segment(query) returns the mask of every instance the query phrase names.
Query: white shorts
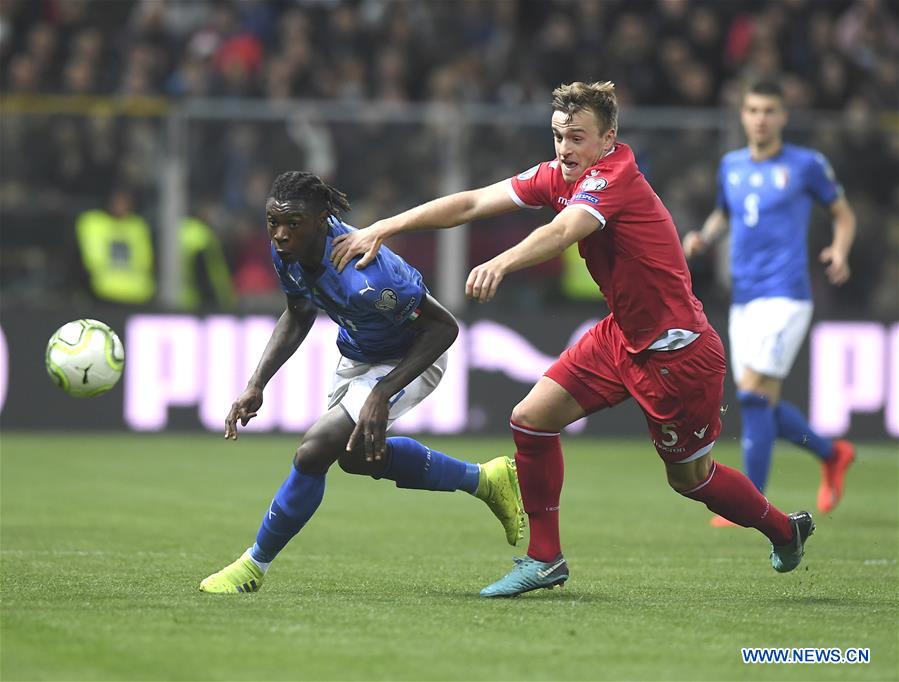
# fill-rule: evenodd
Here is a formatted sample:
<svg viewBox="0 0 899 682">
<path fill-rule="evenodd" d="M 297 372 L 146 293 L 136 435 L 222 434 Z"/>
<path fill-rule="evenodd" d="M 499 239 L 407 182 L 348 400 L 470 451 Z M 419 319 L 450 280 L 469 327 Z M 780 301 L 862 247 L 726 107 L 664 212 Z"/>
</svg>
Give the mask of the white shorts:
<svg viewBox="0 0 899 682">
<path fill-rule="evenodd" d="M 781 379 L 785 378 L 789 372 L 808 331 L 813 312 L 813 302 L 806 300 L 799 300 L 781 297 L 755 299 L 745 304 L 733 304 L 730 309 L 729 332 L 731 351 L 732 369 L 736 382 L 739 383 L 746 368 L 766 376 Z"/>
<path fill-rule="evenodd" d="M 362 408 L 376 383 L 396 367 L 400 360 L 374 364 L 365 363 L 341 356 L 334 375 L 331 391 L 328 396 L 328 410 L 339 404 L 356 424 Z M 388 416 L 388 429 L 399 418 L 421 402 L 436 389 L 446 370 L 448 353 L 444 353 L 419 376 L 397 394 L 391 398 Z"/>
</svg>

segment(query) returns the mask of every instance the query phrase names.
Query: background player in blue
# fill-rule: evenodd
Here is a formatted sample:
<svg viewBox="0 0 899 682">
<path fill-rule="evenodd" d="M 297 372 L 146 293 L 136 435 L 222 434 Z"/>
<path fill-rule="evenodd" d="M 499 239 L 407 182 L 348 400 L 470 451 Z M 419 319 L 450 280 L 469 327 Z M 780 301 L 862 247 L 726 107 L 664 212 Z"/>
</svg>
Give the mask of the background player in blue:
<svg viewBox="0 0 899 682">
<path fill-rule="evenodd" d="M 300 345 L 315 321 L 317 308 L 325 311 L 340 327 L 337 343 L 341 353 L 326 413 L 305 434 L 294 458 L 290 473 L 276 493 L 258 531 L 255 544 L 233 563 L 202 581 L 199 589 L 206 592 L 237 593 L 257 591 L 273 558 L 313 515 L 323 498 L 326 472 L 336 460 L 346 472 L 393 480 L 398 487 L 445 491 L 464 490 L 485 501 L 504 526 L 507 540 L 514 545 L 523 534 L 524 517 L 513 460 L 502 456 L 482 465 L 457 460 L 406 437 L 386 438 L 388 426 L 436 389 L 446 366 L 446 352 L 458 334 L 456 319 L 429 295 L 419 272 L 386 248 L 381 250 L 376 262 L 362 272 L 351 267 L 338 274 L 330 260 L 331 239 L 354 229 L 337 218 L 338 211 L 350 210 L 346 197 L 314 175 L 293 171 L 278 176 L 265 206 L 273 261 L 288 303 L 244 392 L 233 404 L 226 420 L 225 438 L 236 439 L 238 421 L 245 427 L 262 406 L 264 386 Z"/>
<path fill-rule="evenodd" d="M 855 216 L 826 158 L 815 150 L 783 143 L 782 132 L 788 118 L 781 88 L 774 82 L 760 82 L 748 89 L 743 98 L 741 119 L 749 146 L 724 155 L 719 169 L 717 206 L 701 228 L 684 236 L 685 256 L 701 253 L 730 227 L 731 241 L 732 300 L 729 327 L 732 363 L 742 413 L 744 466 L 747 475 L 762 492 L 766 486 L 774 440 L 779 436 L 813 452 L 822 461 L 822 477 L 817 500 L 819 511 L 830 512 L 842 497 L 844 475 L 856 455 L 849 441 L 824 439 L 813 431 L 796 405 L 780 399 L 781 386 L 808 331 L 813 309 L 808 269 L 807 236 L 810 209 L 815 201 L 828 208 L 833 219 L 833 241 L 819 256 L 831 284 L 842 285 L 849 277 L 848 255 L 855 235 Z M 724 518 L 713 517 L 712 526 L 733 525 Z"/>
</svg>

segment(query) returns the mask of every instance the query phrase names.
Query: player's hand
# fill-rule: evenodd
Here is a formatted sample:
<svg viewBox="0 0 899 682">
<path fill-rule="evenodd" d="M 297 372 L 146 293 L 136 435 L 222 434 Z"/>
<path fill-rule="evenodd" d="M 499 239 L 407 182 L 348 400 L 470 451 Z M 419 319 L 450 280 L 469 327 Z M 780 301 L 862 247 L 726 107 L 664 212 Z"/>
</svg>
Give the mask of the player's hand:
<svg viewBox="0 0 899 682">
<path fill-rule="evenodd" d="M 496 258 L 477 266 L 470 272 L 466 284 L 466 297 L 482 303 L 487 302 L 493 298 L 505 274 L 505 270 Z"/>
<path fill-rule="evenodd" d="M 386 446 L 386 435 L 389 410 L 389 403 L 388 399 L 375 390 L 370 393 L 361 410 L 355 427 L 350 437 L 346 447 L 347 452 L 351 452 L 361 444 L 366 462 L 379 461 L 383 459 Z"/>
<path fill-rule="evenodd" d="M 825 272 L 828 278 L 831 283 L 838 286 L 843 284 L 850 278 L 850 270 L 847 255 L 840 250 L 832 246 L 828 246 L 821 251 L 819 258 L 822 263 L 826 264 Z"/>
<path fill-rule="evenodd" d="M 333 265 L 340 273 L 355 256 L 363 255 L 356 265 L 356 269 L 362 269 L 374 260 L 384 239 L 378 228 L 379 222 L 367 228 L 358 230 L 337 236 L 332 242 L 331 259 Z"/>
<path fill-rule="evenodd" d="M 240 421 L 242 426 L 245 427 L 251 418 L 256 417 L 263 402 L 263 394 L 262 390 L 256 387 L 248 387 L 233 403 L 225 421 L 225 439 L 236 440 L 238 436 L 237 431 L 237 422 Z"/>
<path fill-rule="evenodd" d="M 696 255 L 704 253 L 707 247 L 707 245 L 700 231 L 691 231 L 686 234 L 683 240 L 683 248 L 685 257 L 689 259 Z"/>
</svg>

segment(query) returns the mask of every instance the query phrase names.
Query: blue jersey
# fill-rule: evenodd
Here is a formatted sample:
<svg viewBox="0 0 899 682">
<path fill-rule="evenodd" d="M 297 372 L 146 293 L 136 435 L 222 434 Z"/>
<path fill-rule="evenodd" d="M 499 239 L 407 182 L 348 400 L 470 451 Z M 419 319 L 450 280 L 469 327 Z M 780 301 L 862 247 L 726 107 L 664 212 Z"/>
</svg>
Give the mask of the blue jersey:
<svg viewBox="0 0 899 682">
<path fill-rule="evenodd" d="M 340 326 L 337 345 L 343 356 L 358 361 L 371 363 L 404 357 L 416 336 L 406 325 L 407 321 L 416 319 L 422 298 L 428 293 L 421 274 L 388 248 L 382 246 L 375 260 L 363 270 L 357 270 L 350 264 L 339 274 L 330 261 L 332 238 L 356 229 L 331 216 L 320 270 L 313 274 L 298 263 L 284 263 L 272 245 L 272 257 L 283 291 L 289 296 L 307 298 Z"/>
<path fill-rule="evenodd" d="M 813 199 L 827 207 L 843 194 L 826 157 L 812 149 L 786 144 L 777 156 L 763 161 L 752 161 L 748 147 L 724 155 L 719 169 L 717 206 L 729 214 L 731 233 L 731 262 L 734 303 L 744 303 L 757 298 L 778 296 L 801 300 L 811 300 L 811 290 L 808 272 L 807 233 Z"/>
</svg>

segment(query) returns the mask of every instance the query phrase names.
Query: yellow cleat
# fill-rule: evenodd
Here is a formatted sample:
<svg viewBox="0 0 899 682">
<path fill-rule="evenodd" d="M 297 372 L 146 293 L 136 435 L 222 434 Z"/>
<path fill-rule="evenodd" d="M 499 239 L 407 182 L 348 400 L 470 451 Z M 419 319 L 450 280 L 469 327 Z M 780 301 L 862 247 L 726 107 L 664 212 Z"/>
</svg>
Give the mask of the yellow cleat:
<svg viewBox="0 0 899 682">
<path fill-rule="evenodd" d="M 511 458 L 502 456 L 480 465 L 480 475 L 478 487 L 475 496 L 485 502 L 504 527 L 507 541 L 511 545 L 515 545 L 524 535 L 525 518 L 515 464 Z"/>
<path fill-rule="evenodd" d="M 254 592 L 260 589 L 264 574 L 260 568 L 250 559 L 250 548 L 241 557 L 221 570 L 205 578 L 200 584 L 199 589 L 204 592 L 222 594 L 230 594 Z"/>
</svg>

